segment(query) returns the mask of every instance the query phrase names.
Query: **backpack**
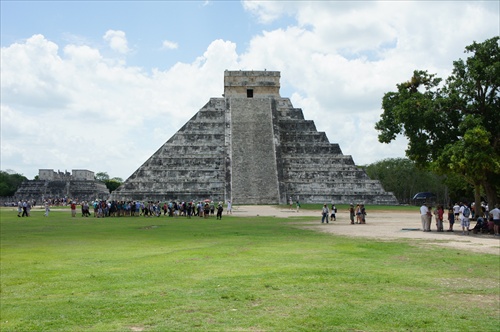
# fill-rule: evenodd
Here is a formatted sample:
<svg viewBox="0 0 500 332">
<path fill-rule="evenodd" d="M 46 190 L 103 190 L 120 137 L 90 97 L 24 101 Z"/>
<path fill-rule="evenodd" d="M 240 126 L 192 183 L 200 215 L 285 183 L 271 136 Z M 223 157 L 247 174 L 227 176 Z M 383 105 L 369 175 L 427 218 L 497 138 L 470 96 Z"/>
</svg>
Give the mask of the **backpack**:
<svg viewBox="0 0 500 332">
<path fill-rule="evenodd" d="M 471 210 L 470 212 L 470 208 L 466 207 L 465 207 L 463 212 L 463 216 L 465 217 L 469 217 Z"/>
</svg>

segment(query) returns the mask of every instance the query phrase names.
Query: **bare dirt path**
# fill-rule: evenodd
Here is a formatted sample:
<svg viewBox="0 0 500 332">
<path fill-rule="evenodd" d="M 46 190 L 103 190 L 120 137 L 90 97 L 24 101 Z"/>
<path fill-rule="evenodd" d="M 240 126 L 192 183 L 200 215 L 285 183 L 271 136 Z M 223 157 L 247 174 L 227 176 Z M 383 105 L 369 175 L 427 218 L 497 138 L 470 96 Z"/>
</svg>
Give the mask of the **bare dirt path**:
<svg viewBox="0 0 500 332">
<path fill-rule="evenodd" d="M 436 232 L 435 224 L 432 232 L 421 232 L 420 216 L 418 213 L 386 211 L 368 212 L 366 224 L 350 224 L 348 212 L 339 210 L 337 214 L 337 220 L 329 224 L 321 224 L 321 212 L 304 210 L 297 212 L 295 210 L 281 209 L 274 206 L 234 206 L 232 215 L 239 216 L 273 216 L 283 218 L 302 216 L 312 217 L 308 224 L 300 223 L 300 227 L 327 233 L 355 237 L 375 238 L 379 240 L 413 239 L 420 244 L 442 246 L 467 251 L 479 252 L 500 255 L 500 238 L 492 235 L 478 234 L 462 235 L 460 225 L 455 224 L 455 232 Z M 447 221 L 444 229 L 448 228 Z M 471 228 L 476 223 L 472 222 Z"/>
</svg>

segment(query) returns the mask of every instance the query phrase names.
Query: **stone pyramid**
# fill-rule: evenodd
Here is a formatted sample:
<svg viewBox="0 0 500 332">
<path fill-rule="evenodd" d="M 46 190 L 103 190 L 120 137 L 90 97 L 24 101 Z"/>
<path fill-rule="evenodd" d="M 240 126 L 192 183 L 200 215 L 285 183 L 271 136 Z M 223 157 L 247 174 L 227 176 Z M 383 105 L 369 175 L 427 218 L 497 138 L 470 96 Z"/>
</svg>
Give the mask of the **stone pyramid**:
<svg viewBox="0 0 500 332">
<path fill-rule="evenodd" d="M 351 156 L 343 155 L 339 145 L 330 143 L 325 133 L 317 131 L 313 121 L 305 120 L 301 109 L 294 108 L 289 99 L 280 97 L 280 71 L 229 71 L 224 72 L 224 98 L 213 98 L 203 107 L 120 186 L 112 195 L 112 199 L 127 200 L 176 200 L 183 201 L 196 200 L 231 201 L 235 204 L 282 204 L 288 202 L 289 197 L 304 203 L 331 203 L 398 204 L 395 195 L 384 191 L 379 181 L 371 180 L 364 171 L 356 167 Z"/>
</svg>

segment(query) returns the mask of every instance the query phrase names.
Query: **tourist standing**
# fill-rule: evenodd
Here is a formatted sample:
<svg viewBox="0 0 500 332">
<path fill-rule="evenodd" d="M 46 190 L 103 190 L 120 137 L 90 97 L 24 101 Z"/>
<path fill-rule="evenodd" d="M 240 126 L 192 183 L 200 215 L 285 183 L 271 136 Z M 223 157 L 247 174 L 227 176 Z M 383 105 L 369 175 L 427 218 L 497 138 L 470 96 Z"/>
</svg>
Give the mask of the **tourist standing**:
<svg viewBox="0 0 500 332">
<path fill-rule="evenodd" d="M 449 229 L 448 228 L 447 232 L 453 232 L 453 226 L 455 221 L 455 217 L 453 208 L 450 203 L 448 209 L 448 213 Z"/>
<path fill-rule="evenodd" d="M 442 232 L 444 231 L 443 226 L 443 221 L 444 211 L 442 206 L 441 205 L 437 205 L 435 212 L 436 224 L 437 230 L 438 232 Z"/>
<path fill-rule="evenodd" d="M 31 216 L 31 212 L 30 214 L 32 206 L 34 206 L 34 203 L 32 204 L 33 201 L 29 200 L 27 202 L 27 216 Z"/>
<path fill-rule="evenodd" d="M 204 205 L 203 210 L 204 214 L 204 218 L 209 218 L 210 214 L 210 206 L 208 202 L 207 201 Z"/>
<path fill-rule="evenodd" d="M 28 204 L 26 200 L 22 202 L 22 208 L 23 212 L 22 213 L 22 217 L 26 216 L 26 217 L 30 216 L 28 214 L 28 209 L 27 211 L 28 205 Z"/>
<path fill-rule="evenodd" d="M 70 205 L 71 209 L 71 215 L 72 217 L 76 217 L 76 204 L 73 200 Z"/>
<path fill-rule="evenodd" d="M 222 202 L 219 202 L 217 209 L 217 220 L 221 220 L 222 218 L 223 209 L 223 205 Z"/>
<path fill-rule="evenodd" d="M 298 199 L 296 202 L 296 211 L 298 214 L 300 207 L 300 203 Z"/>
<path fill-rule="evenodd" d="M 356 222 L 357 224 L 361 223 L 362 217 L 361 213 L 361 209 L 360 204 L 357 204 L 355 211 L 356 215 Z"/>
<path fill-rule="evenodd" d="M 366 214 L 367 216 L 366 210 L 364 204 L 361 204 L 360 208 L 361 214 L 361 224 L 366 224 Z"/>
<path fill-rule="evenodd" d="M 228 200 L 227 205 L 227 214 L 232 214 L 232 205 L 231 200 Z"/>
<path fill-rule="evenodd" d="M 47 217 L 49 216 L 50 208 L 49 203 L 46 199 L 45 204 L 45 211 L 44 216 Z"/>
<path fill-rule="evenodd" d="M 349 210 L 351 224 L 354 224 L 355 213 L 354 206 L 351 202 Z"/>
<path fill-rule="evenodd" d="M 331 217 L 330 221 L 336 221 L 336 214 L 337 210 L 334 204 L 332 202 L 332 207 L 331 214 L 330 219 Z"/>
<path fill-rule="evenodd" d="M 215 212 L 215 205 L 213 201 L 211 201 L 210 204 L 210 215 L 212 215 L 213 216 Z"/>
<path fill-rule="evenodd" d="M 322 219 L 321 223 L 324 223 L 326 219 L 326 223 L 329 223 L 329 210 L 327 206 L 327 204 L 324 204 L 323 208 L 322 209 Z"/>
<path fill-rule="evenodd" d="M 456 203 L 455 204 L 453 207 L 453 209 L 455 217 L 455 222 L 458 222 L 459 220 L 459 218 L 461 205 L 462 204 Z"/>
<path fill-rule="evenodd" d="M 461 217 L 462 235 L 465 235 L 465 231 L 467 231 L 467 235 L 469 235 L 470 221 L 469 217 L 470 217 L 471 212 L 470 207 L 466 204 L 468 203 L 464 203 L 464 204 L 460 209 Z"/>
<path fill-rule="evenodd" d="M 23 211 L 23 205 L 21 201 L 19 199 L 18 204 L 18 208 L 17 212 L 18 212 L 17 216 L 20 217 L 21 217 L 21 215 Z"/>
<path fill-rule="evenodd" d="M 423 231 L 426 232 L 430 232 L 430 223 L 431 225 L 430 217 L 431 215 L 429 209 L 425 203 L 420 207 L 421 222 Z"/>
<path fill-rule="evenodd" d="M 490 212 L 489 210 L 489 215 L 492 217 L 494 225 L 493 226 L 494 234 L 495 236 L 499 236 L 500 235 L 499 231 L 500 225 L 500 211 L 499 206 L 497 203 L 494 208 Z"/>
</svg>

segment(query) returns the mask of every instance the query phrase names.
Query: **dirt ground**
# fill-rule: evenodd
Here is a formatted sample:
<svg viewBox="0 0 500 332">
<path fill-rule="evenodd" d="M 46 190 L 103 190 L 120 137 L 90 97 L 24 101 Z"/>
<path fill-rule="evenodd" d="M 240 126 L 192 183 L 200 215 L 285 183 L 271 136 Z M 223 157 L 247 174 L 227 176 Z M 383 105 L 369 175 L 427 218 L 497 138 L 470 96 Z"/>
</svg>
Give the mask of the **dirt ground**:
<svg viewBox="0 0 500 332">
<path fill-rule="evenodd" d="M 411 239 L 420 244 L 441 246 L 460 250 L 486 253 L 500 255 L 500 238 L 492 235 L 478 234 L 462 235 L 460 224 L 454 226 L 454 232 L 436 232 L 435 224 L 431 226 L 431 232 L 423 232 L 421 228 L 420 215 L 416 213 L 387 211 L 367 212 L 366 224 L 350 224 L 348 211 L 338 211 L 336 221 L 326 224 L 321 224 L 321 211 L 310 211 L 302 210 L 298 212 L 294 210 L 282 209 L 271 206 L 234 206 L 232 215 L 239 216 L 267 216 L 284 217 L 311 216 L 310 224 L 305 226 L 302 222 L 300 227 L 322 232 L 353 237 L 377 238 L 378 240 Z M 444 228 L 448 229 L 449 224 L 445 221 Z M 475 223 L 471 222 L 471 229 Z"/>
</svg>

